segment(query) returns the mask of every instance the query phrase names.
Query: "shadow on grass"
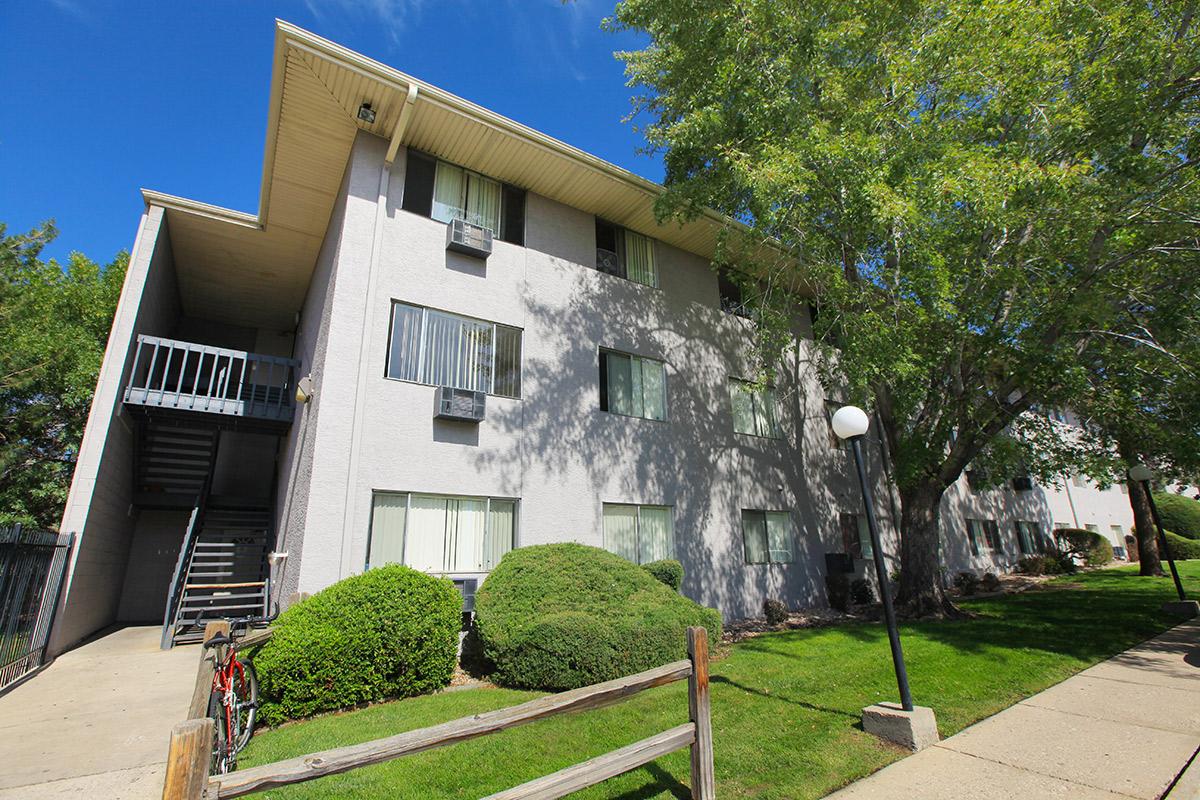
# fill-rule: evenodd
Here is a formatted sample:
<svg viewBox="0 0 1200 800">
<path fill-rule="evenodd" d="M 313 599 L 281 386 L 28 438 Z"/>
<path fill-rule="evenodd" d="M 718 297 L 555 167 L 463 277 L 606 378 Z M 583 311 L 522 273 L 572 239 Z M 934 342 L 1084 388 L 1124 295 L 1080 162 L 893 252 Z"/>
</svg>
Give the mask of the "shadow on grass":
<svg viewBox="0 0 1200 800">
<path fill-rule="evenodd" d="M 638 772 L 647 772 L 655 780 L 638 788 L 614 796 L 612 800 L 645 800 L 661 796 L 664 792 L 680 800 L 690 800 L 692 796 L 691 790 L 668 772 L 660 767 L 656 763 L 652 762 L 642 767 Z"/>
<path fill-rule="evenodd" d="M 845 717 L 858 721 L 860 716 L 843 710 L 825 707 L 775 694 L 741 684 L 723 675 L 711 675 L 710 683 L 727 685 L 747 693 L 767 699 L 786 703 L 807 709 L 815 712 Z"/>
</svg>

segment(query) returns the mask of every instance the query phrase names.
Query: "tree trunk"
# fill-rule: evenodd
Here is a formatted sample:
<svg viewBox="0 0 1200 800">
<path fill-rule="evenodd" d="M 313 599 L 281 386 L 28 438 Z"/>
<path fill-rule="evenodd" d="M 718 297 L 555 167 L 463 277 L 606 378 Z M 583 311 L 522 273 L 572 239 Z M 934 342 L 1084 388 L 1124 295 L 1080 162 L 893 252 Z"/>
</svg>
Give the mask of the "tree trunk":
<svg viewBox="0 0 1200 800">
<path fill-rule="evenodd" d="M 901 529 L 900 536 L 901 552 L 900 587 L 897 602 L 908 616 L 931 617 L 959 617 L 964 615 L 950 600 L 943 587 L 941 568 L 940 535 L 940 504 L 945 488 L 933 480 L 913 487 L 900 489 L 901 507 Z"/>
<path fill-rule="evenodd" d="M 1130 505 L 1134 515 L 1136 540 L 1139 554 L 1139 574 L 1146 576 L 1158 576 L 1163 575 L 1157 541 L 1157 530 L 1154 524 L 1148 498 L 1141 482 L 1129 481 L 1128 484 Z"/>
</svg>

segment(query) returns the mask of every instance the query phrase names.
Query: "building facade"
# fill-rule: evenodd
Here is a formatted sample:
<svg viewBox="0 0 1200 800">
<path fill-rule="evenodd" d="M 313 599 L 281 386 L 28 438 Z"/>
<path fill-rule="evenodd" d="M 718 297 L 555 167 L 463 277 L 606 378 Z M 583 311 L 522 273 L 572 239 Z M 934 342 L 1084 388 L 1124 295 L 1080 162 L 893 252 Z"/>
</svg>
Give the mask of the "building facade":
<svg viewBox="0 0 1200 800">
<path fill-rule="evenodd" d="M 268 600 L 314 591 L 372 566 L 396 561 L 461 580 L 467 593 L 511 547 L 567 540 L 605 547 L 638 562 L 677 557 L 685 567 L 684 593 L 732 618 L 757 615 L 768 597 L 796 606 L 824 604 L 825 554 L 849 552 L 860 575 L 870 554 L 853 466 L 828 427 L 832 405 L 816 377 L 809 320 L 796 320 L 796 344 L 766 389 L 755 383 L 752 322 L 739 314 L 737 293 L 711 267 L 718 236 L 727 221 L 709 213 L 690 223 L 657 225 L 652 208 L 659 187 L 518 124 L 292 26 L 279 22 L 260 211 L 252 216 L 149 191 L 62 525 L 80 536 L 53 642 L 58 650 L 113 622 L 165 621 L 165 643 L 186 635 L 206 615 L 251 613 Z M 963 480 L 943 500 L 944 544 L 949 569 L 1004 570 L 1061 521 L 1054 491 L 1012 489 L 973 492 Z M 897 505 L 881 441 L 873 432 L 866 447 L 886 552 L 895 554 Z M 1109 516 L 1079 520 L 1110 533 Z"/>
</svg>

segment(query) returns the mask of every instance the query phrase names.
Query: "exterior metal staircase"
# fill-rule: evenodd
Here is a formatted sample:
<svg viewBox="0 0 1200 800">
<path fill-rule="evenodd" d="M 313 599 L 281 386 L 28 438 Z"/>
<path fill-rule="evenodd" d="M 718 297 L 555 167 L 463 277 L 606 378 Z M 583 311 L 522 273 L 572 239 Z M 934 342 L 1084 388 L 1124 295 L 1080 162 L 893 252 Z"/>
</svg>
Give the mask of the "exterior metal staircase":
<svg viewBox="0 0 1200 800">
<path fill-rule="evenodd" d="M 271 543 L 271 509 L 265 504 L 245 504 L 213 498 L 195 508 L 173 580 L 164 623 L 162 646 L 166 649 L 174 644 L 201 640 L 205 621 L 221 618 L 265 614 L 269 596 L 267 556 Z"/>
<path fill-rule="evenodd" d="M 139 426 L 135 451 L 134 478 L 135 504 L 142 507 L 159 508 L 193 508 L 199 496 L 207 491 L 207 484 L 215 463 L 219 434 L 217 428 L 192 428 L 148 423 Z"/>
</svg>

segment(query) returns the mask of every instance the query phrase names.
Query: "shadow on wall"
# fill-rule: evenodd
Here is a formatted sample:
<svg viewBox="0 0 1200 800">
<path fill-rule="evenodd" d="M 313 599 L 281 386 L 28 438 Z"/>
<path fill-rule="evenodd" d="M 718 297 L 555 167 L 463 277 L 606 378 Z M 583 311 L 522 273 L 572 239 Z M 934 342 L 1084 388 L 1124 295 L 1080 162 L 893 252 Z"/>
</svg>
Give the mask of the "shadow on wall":
<svg viewBox="0 0 1200 800">
<path fill-rule="evenodd" d="M 1018 521 L 1035 522 L 1042 534 L 1048 536 L 1050 532 L 1048 521 L 1051 515 L 1045 492 L 1037 490 L 1019 492 L 1005 487 L 980 491 L 971 491 L 962 480 L 945 493 L 941 505 L 941 524 L 942 560 L 951 578 L 955 572 L 967 570 L 979 573 L 1011 571 L 1025 554 L 1021 552 L 1016 525 Z M 992 520 L 997 523 L 1002 552 L 991 552 L 985 539 L 978 542 L 978 554 L 972 554 L 967 519 Z"/>
<path fill-rule="evenodd" d="M 674 506 L 676 556 L 685 566 L 684 594 L 723 610 L 727 619 L 760 615 L 764 598 L 780 598 L 792 605 L 824 605 L 824 553 L 843 550 L 838 527 L 838 512 L 861 512 L 862 502 L 847 454 L 832 445 L 822 394 L 805 354 L 808 343 L 788 356 L 786 369 L 775 380 L 781 408 L 782 440 L 734 434 L 728 387 L 728 377 L 752 377 L 751 339 L 746 322 L 717 310 L 716 276 L 701 263 L 661 268 L 664 290 L 652 289 L 566 262 L 579 254 L 551 255 L 549 270 L 539 258 L 537 275 L 528 275 L 521 403 L 489 411 L 486 424 L 521 440 L 521 465 L 529 513 L 523 512 L 523 529 L 534 514 L 533 502 L 568 503 L 582 495 L 595 503 L 594 531 L 540 531 L 536 541 L 575 540 L 600 545 L 600 502 L 661 504 Z M 599 349 L 608 348 L 667 362 L 667 418 L 665 422 L 623 416 L 599 410 Z M 793 564 L 746 565 L 741 528 L 741 509 L 792 511 L 795 533 Z M 875 481 L 881 521 L 890 529 L 886 485 Z M 477 455 L 478 469 L 504 469 L 499 457 L 484 450 Z M 881 476 L 877 446 L 872 442 L 873 475 Z"/>
</svg>

